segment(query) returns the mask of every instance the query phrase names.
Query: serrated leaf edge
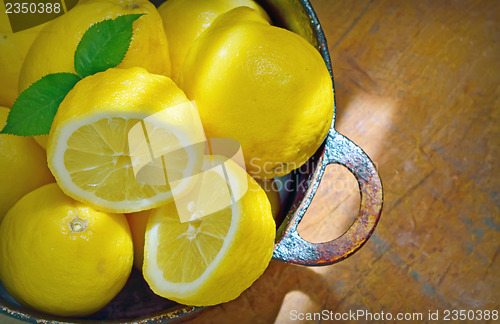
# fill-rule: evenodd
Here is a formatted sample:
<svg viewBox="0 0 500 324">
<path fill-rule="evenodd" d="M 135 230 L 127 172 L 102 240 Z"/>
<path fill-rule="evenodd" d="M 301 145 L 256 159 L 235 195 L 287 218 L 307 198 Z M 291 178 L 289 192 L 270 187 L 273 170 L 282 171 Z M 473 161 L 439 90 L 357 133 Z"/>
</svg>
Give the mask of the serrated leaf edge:
<svg viewBox="0 0 500 324">
<path fill-rule="evenodd" d="M 111 21 L 115 21 L 120 18 L 122 17 L 131 16 L 137 16 L 132 22 L 132 24 L 136 21 L 141 17 L 145 15 L 147 13 L 139 13 L 135 14 L 130 14 L 120 15 L 113 19 L 109 18 L 95 23 L 90 26 L 89 27 L 85 32 L 80 41 L 75 51 L 74 56 L 74 67 L 76 74 L 82 78 L 85 78 L 81 74 L 77 72 L 77 63 L 76 54 L 80 47 L 81 41 L 85 36 L 90 29 L 93 28 L 98 25 L 107 23 L 107 22 Z M 112 68 L 118 66 L 122 62 L 129 50 L 132 39 L 132 38 L 131 38 L 128 43 L 127 49 L 124 53 L 119 63 L 113 66 L 112 66 L 108 68 Z M 95 74 L 96 73 L 102 72 L 104 71 L 99 71 L 92 74 L 91 75 Z M 132 36 L 133 38 L 133 27 L 132 29 Z"/>
<path fill-rule="evenodd" d="M 26 137 L 31 136 L 48 135 L 44 133 L 38 134 L 38 132 L 22 132 L 23 134 L 16 133 L 9 129 L 9 121 L 12 123 L 11 113 L 13 109 L 19 109 L 15 108 L 18 103 L 20 98 L 30 89 L 38 84 L 44 79 L 52 75 L 60 74 L 73 75 L 77 77 L 81 80 L 81 77 L 74 73 L 66 72 L 59 72 L 55 73 L 48 74 L 44 76 L 32 84 L 27 88 L 20 93 L 16 99 L 10 110 L 5 124 L 0 131 L 0 134 L 12 135 L 17 136 L 22 136 Z M 73 88 L 73 87 L 67 91 L 64 95 L 61 95 L 62 99 L 61 102 Z M 52 98 L 50 103 L 52 103 L 60 98 Z"/>
</svg>

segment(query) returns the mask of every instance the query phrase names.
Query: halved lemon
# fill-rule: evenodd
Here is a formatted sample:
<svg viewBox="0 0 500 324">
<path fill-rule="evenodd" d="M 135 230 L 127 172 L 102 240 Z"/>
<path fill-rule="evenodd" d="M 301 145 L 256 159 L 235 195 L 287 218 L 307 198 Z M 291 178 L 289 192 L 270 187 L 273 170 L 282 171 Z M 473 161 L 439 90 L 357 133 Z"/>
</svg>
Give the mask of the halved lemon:
<svg viewBox="0 0 500 324">
<path fill-rule="evenodd" d="M 189 177 L 200 171 L 204 146 L 204 135 L 196 110 L 183 93 L 169 77 L 151 74 L 141 68 L 109 69 L 86 78 L 77 83 L 60 105 L 50 130 L 47 152 L 49 166 L 62 190 L 69 196 L 102 210 L 110 212 L 133 212 L 153 208 L 172 200 L 172 190 L 181 192 L 190 188 Z"/>
<path fill-rule="evenodd" d="M 245 171 L 232 161 L 217 157 L 204 160 L 203 171 L 200 175 L 198 193 L 189 195 L 151 211 L 146 231 L 145 242 L 143 272 L 145 279 L 156 294 L 186 305 L 213 305 L 229 301 L 236 298 L 256 280 L 266 269 L 272 257 L 275 235 L 275 226 L 269 202 L 265 193 L 259 186 Z M 193 213 L 196 217 L 183 223 L 180 214 L 186 211 Z M 217 169 L 223 169 L 222 175 Z"/>
</svg>

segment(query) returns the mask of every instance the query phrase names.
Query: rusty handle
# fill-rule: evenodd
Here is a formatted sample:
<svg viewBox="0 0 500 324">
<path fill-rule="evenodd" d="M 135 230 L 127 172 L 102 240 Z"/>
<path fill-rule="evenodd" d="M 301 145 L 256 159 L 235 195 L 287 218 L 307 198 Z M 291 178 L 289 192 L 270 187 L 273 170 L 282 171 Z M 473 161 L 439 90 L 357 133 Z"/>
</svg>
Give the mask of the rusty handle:
<svg viewBox="0 0 500 324">
<path fill-rule="evenodd" d="M 312 243 L 305 240 L 299 235 L 297 228 L 311 200 L 307 200 L 298 210 L 303 210 L 290 221 L 289 225 L 275 246 L 273 258 L 285 262 L 313 266 L 333 264 L 347 258 L 361 248 L 374 231 L 380 217 L 383 202 L 382 183 L 373 163 L 367 155 L 355 144 L 332 128 L 325 143 L 325 151 L 320 171 L 322 176 L 326 166 L 333 163 L 343 165 L 351 171 L 358 181 L 361 197 L 359 214 L 349 229 L 341 236 L 333 240 L 322 243 Z M 320 183 L 313 183 L 311 196 Z"/>
</svg>

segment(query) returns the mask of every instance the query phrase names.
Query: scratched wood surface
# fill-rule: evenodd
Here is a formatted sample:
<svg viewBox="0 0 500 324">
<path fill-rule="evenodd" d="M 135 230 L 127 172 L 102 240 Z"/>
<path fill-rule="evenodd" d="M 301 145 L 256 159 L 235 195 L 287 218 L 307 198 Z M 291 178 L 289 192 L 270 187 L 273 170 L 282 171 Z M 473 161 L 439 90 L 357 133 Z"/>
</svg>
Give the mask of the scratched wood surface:
<svg viewBox="0 0 500 324">
<path fill-rule="evenodd" d="M 499 253 L 500 231 L 500 50 L 500 1 L 442 1 L 360 0 L 352 1 L 312 0 L 328 40 L 335 76 L 337 108 L 337 129 L 361 146 L 378 166 L 384 186 L 385 203 L 381 221 L 373 236 L 357 254 L 338 264 L 319 268 L 311 268 L 272 262 L 264 275 L 236 301 L 204 310 L 187 323 L 289 323 L 294 312 L 318 312 L 325 310 L 341 313 L 360 310 L 391 313 L 408 312 L 423 313 L 425 319 L 429 310 L 442 312 L 446 309 L 500 310 L 500 262 Z M 318 243 L 339 236 L 350 223 L 359 203 L 355 179 L 341 167 L 330 166 L 319 191 L 299 230 L 305 238 Z"/>
</svg>

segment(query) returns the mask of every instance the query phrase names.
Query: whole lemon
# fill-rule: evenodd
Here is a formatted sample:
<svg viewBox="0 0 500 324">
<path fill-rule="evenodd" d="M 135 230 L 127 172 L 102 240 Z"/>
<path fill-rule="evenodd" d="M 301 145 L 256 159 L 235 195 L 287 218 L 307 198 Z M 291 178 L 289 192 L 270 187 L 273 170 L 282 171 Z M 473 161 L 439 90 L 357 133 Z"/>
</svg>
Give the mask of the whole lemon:
<svg viewBox="0 0 500 324">
<path fill-rule="evenodd" d="M 122 289 L 130 274 L 133 261 L 133 251 L 131 235 L 127 222 L 123 214 L 111 214 L 98 211 L 84 205 L 64 195 L 56 184 L 48 184 L 33 191 L 25 196 L 8 212 L 0 226 L 0 279 L 11 296 L 20 303 L 39 311 L 60 316 L 84 316 L 95 312 L 103 307 Z"/>
<path fill-rule="evenodd" d="M 47 165 L 47 161 L 45 151 L 38 146 L 32 138 L 5 134 L 0 134 L 0 177 L 1 181 L 0 190 L 0 221 L 10 208 L 27 193 L 45 184 L 55 181 Z M 0 129 L 3 128 L 6 122 L 9 111 L 6 107 L 0 107 Z"/>
<path fill-rule="evenodd" d="M 248 173 L 257 178 L 266 179 L 284 175 L 299 167 L 311 157 L 325 138 L 331 125 L 333 112 L 333 98 L 332 83 L 329 72 L 319 52 L 303 38 L 293 32 L 270 25 L 262 21 L 248 19 L 250 8 L 238 7 L 220 16 L 212 24 L 195 42 L 187 54 L 180 77 L 180 85 L 190 99 L 196 102 L 207 137 L 231 138 L 237 140 L 241 145 Z"/>
<path fill-rule="evenodd" d="M 270 20 L 266 12 L 255 2 L 251 0 L 170 0 L 163 3 L 158 9 L 163 21 L 165 31 L 169 44 L 170 56 L 172 64 L 172 79 L 176 81 L 180 72 L 185 57 L 190 47 L 195 40 L 219 15 L 239 6 L 246 6 L 254 9 L 258 11 L 259 15 L 265 19 Z"/>
<path fill-rule="evenodd" d="M 146 0 L 90 0 L 82 1 L 65 14 L 47 23 L 33 43 L 27 55 L 20 74 L 19 87 L 21 92 L 47 74 L 59 72 L 70 72 L 75 73 L 74 64 L 74 53 L 82 37 L 91 25 L 106 19 L 113 19 L 120 15 L 133 14 L 144 14 L 133 23 L 133 37 L 126 55 L 123 60 L 118 66 L 124 68 L 138 66 L 142 67 L 152 73 L 170 75 L 170 63 L 167 40 L 163 30 L 162 20 L 153 4 Z"/>
<path fill-rule="evenodd" d="M 21 92 L 47 74 L 61 72 L 68 72 L 75 73 L 74 64 L 74 54 L 82 37 L 91 25 L 106 19 L 113 19 L 121 15 L 142 13 L 143 15 L 133 23 L 133 37 L 126 55 L 118 67 L 125 68 L 138 66 L 144 68 L 151 73 L 161 74 L 169 76 L 171 68 L 167 39 L 164 32 L 161 17 L 153 4 L 146 0 L 90 0 L 81 1 L 67 13 L 47 23 L 33 43 L 27 55 L 21 70 L 19 81 L 19 88 Z M 35 136 L 35 140 L 45 149 L 47 145 L 47 136 Z"/>
<path fill-rule="evenodd" d="M 18 95 L 18 84 L 20 71 L 24 60 L 32 43 L 44 25 L 41 25 L 25 30 L 13 33 L 11 29 L 7 14 L 4 10 L 0 10 L 0 71 L 3 71 L 0 74 L 0 105 L 3 106 L 11 107 Z"/>
</svg>

